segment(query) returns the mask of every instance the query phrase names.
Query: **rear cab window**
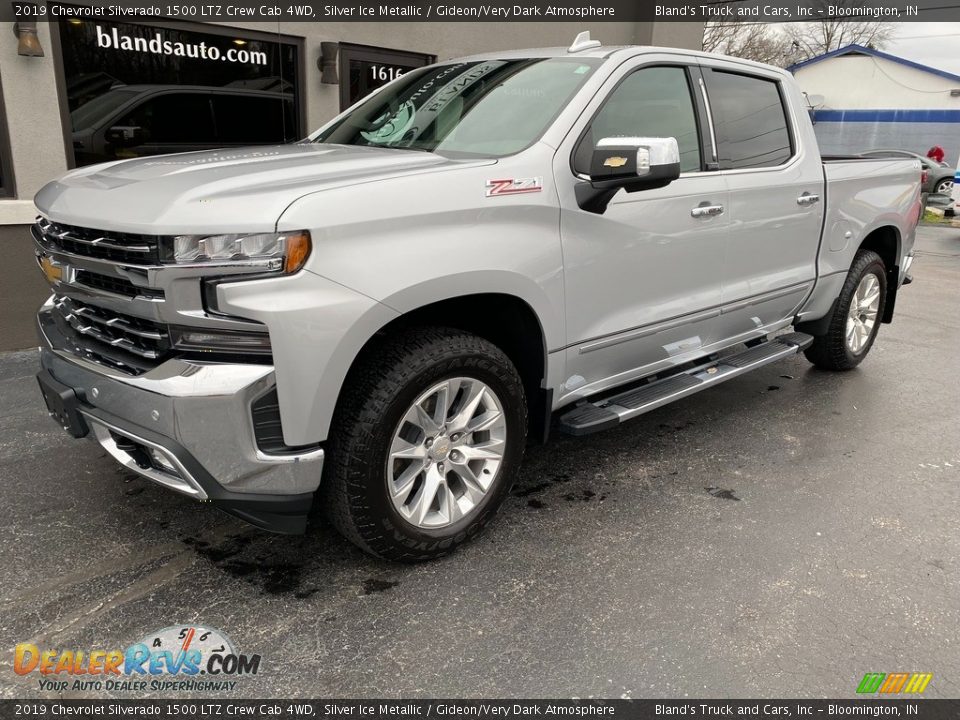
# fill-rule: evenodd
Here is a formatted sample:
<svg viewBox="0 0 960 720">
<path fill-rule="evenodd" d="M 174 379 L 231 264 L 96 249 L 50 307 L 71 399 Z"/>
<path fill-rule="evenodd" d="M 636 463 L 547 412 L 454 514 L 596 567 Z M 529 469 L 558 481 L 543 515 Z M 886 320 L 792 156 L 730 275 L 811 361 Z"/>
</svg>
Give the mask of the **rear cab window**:
<svg viewBox="0 0 960 720">
<path fill-rule="evenodd" d="M 773 167 L 785 164 L 794 156 L 795 147 L 780 83 L 776 80 L 732 71 L 703 67 L 702 72 L 708 95 L 718 150 L 719 170 Z"/>
</svg>

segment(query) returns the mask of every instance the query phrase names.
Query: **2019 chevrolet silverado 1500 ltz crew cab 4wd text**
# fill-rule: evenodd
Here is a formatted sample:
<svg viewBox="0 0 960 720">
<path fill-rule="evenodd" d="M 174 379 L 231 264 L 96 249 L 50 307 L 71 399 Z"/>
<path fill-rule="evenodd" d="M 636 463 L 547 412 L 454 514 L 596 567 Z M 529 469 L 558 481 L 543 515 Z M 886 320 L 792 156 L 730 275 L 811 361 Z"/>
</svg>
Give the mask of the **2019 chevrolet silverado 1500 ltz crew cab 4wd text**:
<svg viewBox="0 0 960 720">
<path fill-rule="evenodd" d="M 360 547 L 383 557 L 415 561 L 446 553 L 485 526 L 509 492 L 528 440 L 543 440 L 549 427 L 578 435 L 600 430 L 800 351 L 819 367 L 843 371 L 862 362 L 907 280 L 919 211 L 920 169 L 915 159 L 821 159 L 801 93 L 783 70 L 735 59 L 660 47 L 605 47 L 581 37 L 572 47 L 468 57 L 410 71 L 297 144 L 133 159 L 75 170 L 39 191 L 35 249 L 54 294 L 39 313 L 42 390 L 51 413 L 75 437 L 92 434 L 111 456 L 136 473 L 272 531 L 302 533 L 313 505 Z"/>
</svg>

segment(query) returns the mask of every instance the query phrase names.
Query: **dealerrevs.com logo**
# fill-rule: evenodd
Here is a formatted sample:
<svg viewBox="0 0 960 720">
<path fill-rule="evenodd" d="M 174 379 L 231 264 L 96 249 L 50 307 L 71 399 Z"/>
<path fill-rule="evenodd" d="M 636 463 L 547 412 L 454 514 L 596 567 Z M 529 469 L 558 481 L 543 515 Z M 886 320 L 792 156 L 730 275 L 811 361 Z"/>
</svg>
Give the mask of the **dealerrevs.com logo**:
<svg viewBox="0 0 960 720">
<path fill-rule="evenodd" d="M 167 691 L 233 691 L 239 682 L 237 678 L 258 674 L 262 656 L 241 654 L 227 636 L 218 630 L 197 625 L 168 627 L 151 633 L 125 649 L 41 649 L 33 643 L 20 643 L 14 649 L 14 672 L 22 676 L 38 675 L 39 690 L 58 692 L 70 691 L 123 692 Z"/>
</svg>

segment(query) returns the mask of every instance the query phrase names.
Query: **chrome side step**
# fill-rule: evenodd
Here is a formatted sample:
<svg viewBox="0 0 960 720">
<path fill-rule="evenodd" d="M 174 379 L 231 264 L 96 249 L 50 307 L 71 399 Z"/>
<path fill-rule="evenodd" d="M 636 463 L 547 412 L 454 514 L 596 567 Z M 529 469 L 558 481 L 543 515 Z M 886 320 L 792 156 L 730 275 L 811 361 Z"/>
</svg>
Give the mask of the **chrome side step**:
<svg viewBox="0 0 960 720">
<path fill-rule="evenodd" d="M 749 348 L 741 352 L 715 360 L 669 377 L 640 386 L 594 403 L 586 402 L 563 414 L 559 420 L 559 427 L 562 432 L 573 435 L 584 435 L 610 428 L 628 420 L 674 401 L 706 389 L 722 382 L 804 350 L 813 342 L 813 337 L 804 333 L 794 332 Z"/>
</svg>

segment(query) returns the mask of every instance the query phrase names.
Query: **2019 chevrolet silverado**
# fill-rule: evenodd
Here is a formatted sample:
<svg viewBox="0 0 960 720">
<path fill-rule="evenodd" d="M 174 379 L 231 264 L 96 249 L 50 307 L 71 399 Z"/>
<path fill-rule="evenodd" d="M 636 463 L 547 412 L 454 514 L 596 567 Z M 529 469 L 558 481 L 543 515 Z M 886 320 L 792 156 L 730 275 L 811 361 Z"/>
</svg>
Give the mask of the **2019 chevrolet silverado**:
<svg viewBox="0 0 960 720">
<path fill-rule="evenodd" d="M 849 370 L 865 358 L 909 276 L 920 206 L 920 169 L 917 160 L 821 158 L 802 95 L 784 70 L 728 57 L 657 47 L 605 47 L 583 35 L 571 47 L 497 53 L 449 61 L 407 72 L 297 144 L 140 158 L 77 169 L 43 188 L 34 200 L 40 215 L 33 229 L 38 261 L 54 292 L 38 314 L 42 367 L 38 379 L 50 413 L 76 438 L 91 434 L 120 464 L 162 485 L 225 510 L 265 530 L 303 533 L 311 507 L 320 510 L 355 544 L 381 557 L 414 562 L 447 553 L 486 526 L 510 489 L 528 441 L 544 441 L 550 428 L 577 436 L 599 431 L 800 351 L 822 369 Z"/>
</svg>

